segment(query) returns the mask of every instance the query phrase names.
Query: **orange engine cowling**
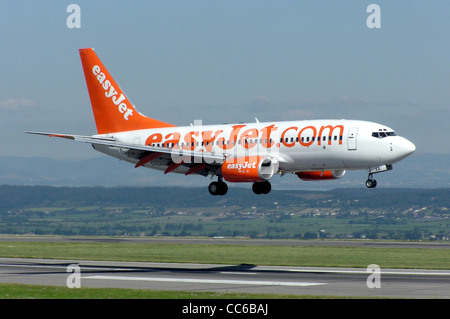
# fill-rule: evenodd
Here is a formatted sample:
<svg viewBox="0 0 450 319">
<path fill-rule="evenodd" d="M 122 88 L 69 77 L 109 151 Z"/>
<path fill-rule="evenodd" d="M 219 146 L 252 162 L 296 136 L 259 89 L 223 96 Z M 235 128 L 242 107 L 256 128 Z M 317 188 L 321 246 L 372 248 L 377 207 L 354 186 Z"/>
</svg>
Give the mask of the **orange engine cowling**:
<svg viewBox="0 0 450 319">
<path fill-rule="evenodd" d="M 245 156 L 247 157 L 228 158 L 222 165 L 222 175 L 225 180 L 229 182 L 259 182 L 269 180 L 278 169 L 278 162 L 274 162 L 271 158 L 259 156 Z"/>
<path fill-rule="evenodd" d="M 341 178 L 345 175 L 346 171 L 347 170 L 328 170 L 324 171 L 309 171 L 297 172 L 296 175 L 301 179 L 305 181 L 326 180 L 340 179 Z"/>
</svg>

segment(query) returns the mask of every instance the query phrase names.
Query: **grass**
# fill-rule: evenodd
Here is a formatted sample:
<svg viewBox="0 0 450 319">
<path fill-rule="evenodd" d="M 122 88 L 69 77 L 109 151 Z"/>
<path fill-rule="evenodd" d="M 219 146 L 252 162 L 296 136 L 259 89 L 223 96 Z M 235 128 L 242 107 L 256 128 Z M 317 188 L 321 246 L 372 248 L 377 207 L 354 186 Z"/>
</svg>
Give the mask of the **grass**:
<svg viewBox="0 0 450 319">
<path fill-rule="evenodd" d="M 243 264 L 301 266 L 346 267 L 360 267 L 364 268 L 371 264 L 377 264 L 383 268 L 409 268 L 448 269 L 450 265 L 450 249 L 406 248 L 330 247 L 293 246 L 235 245 L 204 244 L 200 245 L 188 244 L 159 244 L 137 243 L 90 243 L 14 242 L 0 242 L 0 257 L 68 259 L 120 261 L 158 262 L 228 264 L 234 265 Z"/>
<path fill-rule="evenodd" d="M 194 292 L 182 291 L 167 291 L 135 289 L 111 288 L 88 288 L 70 289 L 66 287 L 43 286 L 39 285 L 9 284 L 0 284 L 0 299 L 290 299 L 307 298 L 307 296 L 298 296 L 278 294 L 259 294 L 237 293 Z"/>
</svg>

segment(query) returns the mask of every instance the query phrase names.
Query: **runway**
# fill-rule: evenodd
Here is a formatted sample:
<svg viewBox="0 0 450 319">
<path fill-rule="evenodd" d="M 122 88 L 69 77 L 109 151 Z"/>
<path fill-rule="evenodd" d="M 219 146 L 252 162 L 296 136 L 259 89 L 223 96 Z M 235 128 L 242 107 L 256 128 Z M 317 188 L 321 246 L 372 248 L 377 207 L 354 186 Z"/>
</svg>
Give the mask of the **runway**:
<svg viewBox="0 0 450 319">
<path fill-rule="evenodd" d="M 66 260 L 13 258 L 0 258 L 0 282 L 57 286 L 78 285 L 82 287 L 105 287 L 140 289 L 165 290 L 258 293 L 283 294 L 302 296 L 374 297 L 399 298 L 450 298 L 450 270 L 437 270 L 381 269 L 377 280 L 373 280 L 375 273 L 359 268 L 291 267 L 247 265 L 184 264 L 164 263 Z"/>
</svg>

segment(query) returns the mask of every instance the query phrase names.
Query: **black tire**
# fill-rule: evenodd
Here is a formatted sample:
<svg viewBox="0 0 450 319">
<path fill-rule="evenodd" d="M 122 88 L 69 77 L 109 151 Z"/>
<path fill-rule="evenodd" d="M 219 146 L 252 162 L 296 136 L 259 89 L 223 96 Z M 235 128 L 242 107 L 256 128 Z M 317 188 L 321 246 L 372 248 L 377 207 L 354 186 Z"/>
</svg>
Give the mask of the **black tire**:
<svg viewBox="0 0 450 319">
<path fill-rule="evenodd" d="M 222 182 L 218 182 L 219 186 L 219 190 L 218 195 L 221 195 L 222 196 L 226 194 L 228 190 L 228 187 L 226 183 Z"/>
<path fill-rule="evenodd" d="M 266 181 L 261 183 L 262 185 L 262 193 L 264 194 L 268 194 L 271 190 L 271 183 L 268 181 Z"/>
<path fill-rule="evenodd" d="M 208 187 L 208 190 L 211 195 L 215 196 L 219 194 L 220 186 L 218 182 L 211 182 Z"/>
<path fill-rule="evenodd" d="M 254 182 L 252 186 L 252 189 L 255 194 L 268 194 L 271 190 L 271 185 L 269 181 L 265 181 L 263 182 Z"/>
<path fill-rule="evenodd" d="M 258 195 L 262 193 L 261 186 L 260 184 L 262 183 L 254 182 L 252 186 L 252 189 L 254 193 Z"/>
<path fill-rule="evenodd" d="M 372 179 L 368 179 L 365 184 L 366 184 L 366 187 L 369 188 L 374 188 L 378 185 L 377 184 L 376 180 Z"/>
</svg>

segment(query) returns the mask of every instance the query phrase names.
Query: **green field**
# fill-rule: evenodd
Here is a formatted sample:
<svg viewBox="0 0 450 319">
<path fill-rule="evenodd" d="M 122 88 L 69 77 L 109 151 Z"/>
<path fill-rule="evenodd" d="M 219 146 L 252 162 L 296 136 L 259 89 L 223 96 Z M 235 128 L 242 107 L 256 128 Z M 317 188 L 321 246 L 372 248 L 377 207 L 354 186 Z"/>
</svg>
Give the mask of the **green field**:
<svg viewBox="0 0 450 319">
<path fill-rule="evenodd" d="M 68 188 L 0 186 L 0 234 L 17 234 L 83 236 L 134 236 L 213 237 L 220 236 L 277 239 L 352 239 L 421 240 L 439 241 L 450 238 L 450 189 L 422 190 L 380 189 L 373 192 L 356 189 L 319 192 L 307 191 L 274 191 L 263 197 L 257 197 L 235 189 L 224 197 L 216 198 L 204 197 L 198 189 L 122 188 Z"/>
<path fill-rule="evenodd" d="M 303 296 L 298 296 L 278 294 L 257 294 L 235 293 L 196 292 L 180 291 L 166 291 L 150 290 L 107 288 L 88 288 L 70 289 L 66 287 L 60 287 L 33 285 L 7 284 L 0 284 L 0 299 L 286 299 L 293 298 L 297 299 L 302 298 L 323 298 L 325 297 Z"/>
<path fill-rule="evenodd" d="M 413 268 L 446 269 L 450 268 L 450 249 L 400 248 L 376 248 L 338 247 L 284 246 L 200 244 L 164 244 L 130 243 L 85 243 L 19 242 L 0 242 L 0 257 L 7 257 L 69 259 L 120 261 L 159 262 L 186 263 L 203 263 L 236 265 L 243 264 L 266 265 L 307 266 L 340 267 L 366 267 L 371 264 L 377 264 L 383 268 Z"/>
</svg>

